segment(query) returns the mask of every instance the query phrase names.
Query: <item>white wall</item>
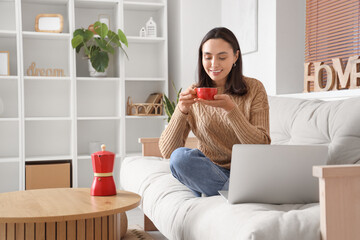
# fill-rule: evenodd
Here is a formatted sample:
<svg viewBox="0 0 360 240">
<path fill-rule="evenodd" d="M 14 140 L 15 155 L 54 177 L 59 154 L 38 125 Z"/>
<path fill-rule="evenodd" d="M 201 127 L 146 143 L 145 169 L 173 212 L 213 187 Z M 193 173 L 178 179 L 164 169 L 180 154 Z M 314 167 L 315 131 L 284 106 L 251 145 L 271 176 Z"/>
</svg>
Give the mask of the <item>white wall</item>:
<svg viewBox="0 0 360 240">
<path fill-rule="evenodd" d="M 278 13 L 276 16 L 276 24 L 277 28 L 276 35 L 276 74 L 277 78 L 276 85 L 276 94 L 297 93 L 301 93 L 303 90 L 305 51 L 305 37 L 306 1 L 292 0 L 277 0 L 276 12 Z"/>
<path fill-rule="evenodd" d="M 256 52 L 243 55 L 243 71 L 244 75 L 249 77 L 253 77 L 261 81 L 264 85 L 266 89 L 268 94 L 274 94 L 276 91 L 276 85 L 274 84 L 276 79 L 276 0 L 258 0 L 258 49 Z"/>
<path fill-rule="evenodd" d="M 220 26 L 221 18 L 221 1 L 217 0 L 168 0 L 168 17 L 169 53 L 169 80 L 174 82 L 178 90 L 181 86 L 184 90 L 193 83 L 195 82 L 197 66 L 198 48 L 202 39 L 208 31 L 215 27 Z M 170 96 L 174 99 L 174 93 L 170 82 L 169 87 Z"/>
<path fill-rule="evenodd" d="M 181 40 L 180 35 L 181 37 L 180 30 L 181 25 L 180 16 L 180 0 L 169 0 L 168 3 L 168 53 L 169 69 L 168 67 L 169 75 L 169 93 L 171 98 L 174 99 L 174 94 L 172 85 L 171 81 L 173 81 L 179 90 L 181 86 L 181 72 L 182 66 L 181 55 Z"/>
<path fill-rule="evenodd" d="M 263 83 L 269 95 L 288 93 L 302 92 L 303 84 L 303 70 L 304 54 L 305 32 L 305 0 L 258 0 L 258 49 L 256 52 L 243 55 L 243 61 L 244 75 L 257 78 Z M 221 0 L 168 0 L 169 15 L 169 79 L 174 81 L 177 88 L 181 87 L 186 88 L 194 82 L 196 73 L 197 57 L 198 48 L 201 40 L 206 33 L 214 27 L 221 26 Z M 174 96 L 170 86 L 171 96 Z"/>
</svg>

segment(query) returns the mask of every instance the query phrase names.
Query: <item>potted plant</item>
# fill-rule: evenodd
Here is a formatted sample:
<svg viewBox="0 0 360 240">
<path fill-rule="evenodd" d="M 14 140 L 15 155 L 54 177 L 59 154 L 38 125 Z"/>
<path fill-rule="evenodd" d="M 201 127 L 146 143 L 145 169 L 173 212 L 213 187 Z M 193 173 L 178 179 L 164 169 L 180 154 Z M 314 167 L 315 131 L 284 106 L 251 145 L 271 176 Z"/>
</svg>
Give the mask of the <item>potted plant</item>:
<svg viewBox="0 0 360 240">
<path fill-rule="evenodd" d="M 182 88 L 180 88 L 180 90 L 178 92 L 177 91 L 173 82 L 172 81 L 172 85 L 174 90 L 177 94 L 176 102 L 172 101 L 170 101 L 168 97 L 164 94 L 163 96 L 163 100 L 165 111 L 168 117 L 167 120 L 167 122 L 170 122 L 170 120 L 174 111 L 175 111 L 176 106 L 179 100 L 179 96 L 181 92 Z"/>
<path fill-rule="evenodd" d="M 106 76 L 106 70 L 108 66 L 109 60 L 109 53 L 114 54 L 116 48 L 120 48 L 125 54 L 128 58 L 127 54 L 123 47 L 123 44 L 128 47 L 128 42 L 126 36 L 120 28 L 117 33 L 116 33 L 108 29 L 108 27 L 105 23 L 101 23 L 97 21 L 88 29 L 80 28 L 75 30 L 73 34 L 72 43 L 72 47 L 75 48 L 78 54 L 82 48 L 84 48 L 84 52 L 89 61 L 89 67 L 91 66 L 96 72 L 90 72 L 90 76 Z"/>
</svg>

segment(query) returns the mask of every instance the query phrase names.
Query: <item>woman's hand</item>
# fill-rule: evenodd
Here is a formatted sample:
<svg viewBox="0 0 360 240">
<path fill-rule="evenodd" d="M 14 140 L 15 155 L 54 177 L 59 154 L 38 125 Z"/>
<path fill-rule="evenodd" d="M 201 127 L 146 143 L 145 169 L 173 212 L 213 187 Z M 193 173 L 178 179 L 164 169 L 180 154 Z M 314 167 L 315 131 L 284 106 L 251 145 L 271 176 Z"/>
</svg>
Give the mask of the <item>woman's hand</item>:
<svg viewBox="0 0 360 240">
<path fill-rule="evenodd" d="M 198 98 L 197 97 L 196 101 L 209 106 L 222 108 L 226 111 L 228 112 L 235 108 L 236 105 L 235 104 L 232 100 L 229 95 L 225 94 L 218 94 L 214 96 L 214 100 L 206 100 Z"/>
<path fill-rule="evenodd" d="M 191 105 L 195 103 L 195 98 L 197 97 L 196 92 L 196 91 L 191 85 L 188 89 L 183 92 L 180 93 L 178 106 L 179 106 L 180 111 L 185 114 L 187 114 L 189 111 Z"/>
</svg>

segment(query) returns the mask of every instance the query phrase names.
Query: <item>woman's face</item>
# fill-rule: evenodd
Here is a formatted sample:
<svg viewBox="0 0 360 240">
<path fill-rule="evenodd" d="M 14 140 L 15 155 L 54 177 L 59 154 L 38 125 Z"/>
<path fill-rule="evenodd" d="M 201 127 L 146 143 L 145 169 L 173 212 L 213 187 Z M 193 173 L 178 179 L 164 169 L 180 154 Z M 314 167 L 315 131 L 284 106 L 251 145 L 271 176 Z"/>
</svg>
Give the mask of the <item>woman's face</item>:
<svg viewBox="0 0 360 240">
<path fill-rule="evenodd" d="M 208 75 L 215 83 L 217 87 L 221 87 L 225 85 L 227 77 L 238 57 L 239 51 L 235 54 L 230 44 L 222 39 L 210 39 L 203 44 L 202 49 L 203 56 L 202 57 L 202 63 L 205 70 Z"/>
</svg>

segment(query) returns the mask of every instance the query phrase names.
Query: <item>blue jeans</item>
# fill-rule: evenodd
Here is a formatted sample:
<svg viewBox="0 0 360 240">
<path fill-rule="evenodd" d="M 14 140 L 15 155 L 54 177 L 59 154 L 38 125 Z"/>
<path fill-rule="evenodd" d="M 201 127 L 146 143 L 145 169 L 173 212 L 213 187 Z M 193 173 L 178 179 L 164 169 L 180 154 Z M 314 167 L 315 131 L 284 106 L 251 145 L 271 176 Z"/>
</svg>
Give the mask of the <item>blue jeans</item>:
<svg viewBox="0 0 360 240">
<path fill-rule="evenodd" d="M 224 189 L 228 189 L 228 181 L 230 173 L 230 170 L 221 167 L 215 164 L 200 151 L 201 150 L 182 147 L 173 151 L 170 158 L 170 168 L 173 176 L 190 189 L 196 196 L 200 197 L 202 192 L 208 196 L 219 195 L 218 191 Z"/>
</svg>

